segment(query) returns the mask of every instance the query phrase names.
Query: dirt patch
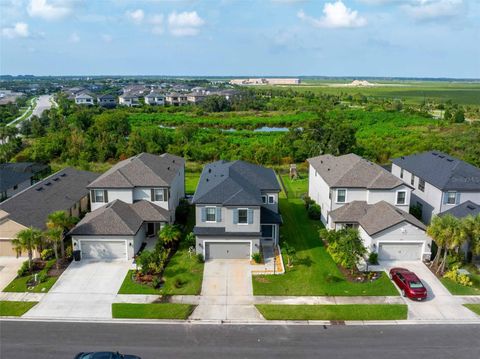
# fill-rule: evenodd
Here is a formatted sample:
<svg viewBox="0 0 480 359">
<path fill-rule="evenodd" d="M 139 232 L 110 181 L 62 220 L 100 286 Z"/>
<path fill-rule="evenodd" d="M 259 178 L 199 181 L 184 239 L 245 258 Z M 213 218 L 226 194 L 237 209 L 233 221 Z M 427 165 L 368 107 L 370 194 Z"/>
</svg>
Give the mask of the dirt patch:
<svg viewBox="0 0 480 359">
<path fill-rule="evenodd" d="M 263 277 L 255 277 L 255 281 L 256 281 L 260 283 L 270 283 L 270 282 L 267 278 Z"/>
</svg>

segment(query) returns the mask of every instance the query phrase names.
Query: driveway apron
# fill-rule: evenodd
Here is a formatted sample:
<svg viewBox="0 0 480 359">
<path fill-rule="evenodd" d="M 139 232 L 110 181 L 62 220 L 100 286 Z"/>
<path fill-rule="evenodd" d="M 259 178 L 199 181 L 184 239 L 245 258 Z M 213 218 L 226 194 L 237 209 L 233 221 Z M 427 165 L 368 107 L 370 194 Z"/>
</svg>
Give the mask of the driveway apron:
<svg viewBox="0 0 480 359">
<path fill-rule="evenodd" d="M 253 294 L 251 275 L 251 266 L 249 260 L 218 260 L 210 260 L 205 263 L 201 295 L 199 304 L 192 315 L 190 319 L 205 320 L 262 320 L 263 318 L 252 304 Z"/>
<path fill-rule="evenodd" d="M 37 305 L 24 315 L 24 317 L 33 318 L 71 318 L 94 319 L 108 319 L 112 318 L 111 306 L 124 279 L 127 272 L 132 266 L 131 262 L 123 261 L 111 261 L 107 262 L 91 261 L 81 261 L 71 263 L 51 289 Z"/>
</svg>

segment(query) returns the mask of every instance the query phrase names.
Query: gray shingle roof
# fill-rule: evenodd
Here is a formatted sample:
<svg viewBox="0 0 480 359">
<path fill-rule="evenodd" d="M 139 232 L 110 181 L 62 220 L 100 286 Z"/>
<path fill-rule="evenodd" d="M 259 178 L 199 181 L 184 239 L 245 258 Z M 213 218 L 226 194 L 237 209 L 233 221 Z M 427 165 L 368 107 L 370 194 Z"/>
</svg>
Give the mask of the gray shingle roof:
<svg viewBox="0 0 480 359">
<path fill-rule="evenodd" d="M 144 221 L 151 222 L 155 222 L 164 221 L 169 222 L 170 218 L 170 212 L 167 210 L 151 202 L 145 200 L 141 200 L 133 203 L 132 207 L 135 211 Z"/>
<path fill-rule="evenodd" d="M 275 172 L 271 169 L 241 161 L 225 162 L 227 161 L 218 161 L 206 165 L 203 170 L 192 202 L 199 204 L 213 204 L 234 205 L 261 205 L 261 191 L 280 191 L 280 186 L 276 177 Z"/>
<path fill-rule="evenodd" d="M 261 235 L 261 233 L 259 232 L 226 232 L 225 227 L 203 227 L 195 226 L 193 230 L 194 235 L 207 236 L 224 236 L 228 235 L 228 238 L 237 237 L 257 237 Z"/>
<path fill-rule="evenodd" d="M 450 209 L 439 214 L 438 215 L 438 216 L 442 216 L 450 214 L 451 215 L 458 218 L 462 218 L 466 217 L 470 215 L 472 216 L 476 216 L 480 214 L 480 205 L 475 203 L 471 201 L 466 201 Z"/>
<path fill-rule="evenodd" d="M 8 169 L 4 169 L 0 168 L 0 192 L 3 192 L 21 183 L 30 179 L 34 175 L 30 173 L 26 173 L 18 172 Z"/>
<path fill-rule="evenodd" d="M 166 153 L 159 156 L 146 153 L 142 153 L 138 155 L 125 160 L 118 163 L 87 186 L 90 188 L 122 188 L 168 186 L 172 183 L 179 170 L 183 167 L 185 162 L 183 158 Z"/>
<path fill-rule="evenodd" d="M 49 214 L 58 210 L 68 210 L 82 198 L 88 195 L 87 185 L 100 175 L 99 174 L 86 171 L 82 171 L 71 168 L 66 168 L 61 170 L 8 199 L 0 204 L 0 209 L 9 213 L 9 218 L 27 227 L 31 226 L 40 229 L 45 229 L 45 223 Z"/>
<path fill-rule="evenodd" d="M 427 182 L 444 191 L 450 190 L 469 191 L 480 191 L 480 168 L 475 167 L 463 161 L 449 155 L 436 151 L 429 151 L 408 156 L 404 156 L 393 159 L 393 163 L 421 178 Z"/>
<path fill-rule="evenodd" d="M 50 166 L 42 164 L 33 162 L 16 162 L 14 163 L 4 163 L 0 164 L 0 170 L 2 169 L 6 169 L 18 172 L 34 174 L 45 170 Z"/>
<path fill-rule="evenodd" d="M 315 157 L 307 160 L 310 164 L 326 182 L 331 187 L 348 187 L 374 189 L 392 189 L 405 183 L 380 166 L 364 159 L 353 153 L 337 157 L 328 154 Z"/>
<path fill-rule="evenodd" d="M 374 204 L 368 204 L 364 201 L 353 201 L 333 211 L 329 214 L 334 222 L 349 223 L 358 223 L 369 235 L 373 235 L 405 221 L 425 231 L 426 226 L 420 221 L 412 215 L 399 209 L 383 200 Z"/>
<path fill-rule="evenodd" d="M 282 224 L 283 222 L 282 216 L 280 214 L 273 211 L 267 208 L 262 206 L 261 208 L 260 217 L 260 223 L 263 224 Z"/>
</svg>

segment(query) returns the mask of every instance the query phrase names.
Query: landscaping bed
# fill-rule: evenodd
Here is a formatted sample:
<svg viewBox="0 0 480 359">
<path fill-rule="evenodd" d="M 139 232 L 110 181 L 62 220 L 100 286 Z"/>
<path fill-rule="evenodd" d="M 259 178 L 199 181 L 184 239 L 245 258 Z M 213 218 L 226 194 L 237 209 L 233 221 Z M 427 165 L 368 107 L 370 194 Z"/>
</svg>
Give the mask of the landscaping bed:
<svg viewBox="0 0 480 359">
<path fill-rule="evenodd" d="M 431 271 L 441 282 L 448 290 L 451 294 L 456 295 L 480 295 L 480 274 L 476 268 L 472 265 L 467 265 L 461 268 L 467 269 L 470 273 L 469 277 L 473 285 L 469 286 L 463 285 L 451 279 L 439 275 L 430 267 L 432 266 L 427 266 Z"/>
<path fill-rule="evenodd" d="M 68 266 L 68 261 L 62 262 L 57 270 L 55 264 L 55 259 L 44 261 L 36 258 L 32 263 L 32 271 L 19 276 L 18 276 L 4 288 L 3 292 L 22 292 L 45 293 L 49 291 L 63 272 Z M 35 282 L 35 274 L 37 277 L 37 282 Z"/>
<path fill-rule="evenodd" d="M 39 302 L 33 302 L 11 301 L 0 301 L 0 316 L 21 316 L 24 314 L 37 304 Z"/>
<path fill-rule="evenodd" d="M 475 313 L 480 316 L 480 304 L 464 304 L 465 307 L 469 309 Z"/>
<path fill-rule="evenodd" d="M 354 305 L 281 305 L 261 304 L 256 306 L 260 313 L 268 320 L 402 320 L 407 319 L 407 305 L 399 304 L 378 304 L 372 305 L 368 304 Z"/>
<path fill-rule="evenodd" d="M 280 208 L 284 222 L 281 228 L 281 234 L 285 241 L 296 250 L 296 258 L 291 268 L 286 268 L 285 275 L 267 276 L 261 275 L 252 277 L 254 295 L 328 296 L 399 296 L 398 292 L 386 274 L 382 272 L 376 280 L 361 282 L 350 281 L 340 270 L 327 251 L 319 237 L 318 230 L 323 227 L 322 222 L 309 219 L 302 200 L 298 198 L 285 199 L 280 197 Z"/>
<path fill-rule="evenodd" d="M 152 319 L 179 319 L 184 320 L 188 318 L 195 308 L 195 305 L 170 303 L 157 303 L 141 304 L 119 303 L 112 303 L 112 314 L 113 318 Z"/>
</svg>

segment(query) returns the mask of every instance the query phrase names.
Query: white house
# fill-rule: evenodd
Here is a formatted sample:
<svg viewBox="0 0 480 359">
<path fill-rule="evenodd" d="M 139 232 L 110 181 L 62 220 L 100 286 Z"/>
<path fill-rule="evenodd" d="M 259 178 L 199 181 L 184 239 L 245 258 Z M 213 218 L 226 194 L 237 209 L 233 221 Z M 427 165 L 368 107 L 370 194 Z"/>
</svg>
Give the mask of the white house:
<svg viewBox="0 0 480 359">
<path fill-rule="evenodd" d="M 145 96 L 145 103 L 151 105 L 157 105 L 161 106 L 165 105 L 165 97 L 164 95 L 159 93 L 151 92 L 151 93 Z"/>
<path fill-rule="evenodd" d="M 353 201 L 364 201 L 368 204 L 373 204 L 381 201 L 385 201 L 394 205 L 401 210 L 408 212 L 412 187 L 397 178 L 381 167 L 354 154 L 348 154 L 341 156 L 323 155 L 308 159 L 309 167 L 309 187 L 308 194 L 311 199 L 321 207 L 321 219 L 323 223 L 327 224 L 329 212 Z"/>
<path fill-rule="evenodd" d="M 122 94 L 124 95 L 119 96 L 119 105 L 130 107 L 140 106 L 140 100 L 138 95 Z"/>
<path fill-rule="evenodd" d="M 94 105 L 94 97 L 86 93 L 80 93 L 75 96 L 75 103 L 78 105 Z"/>
<path fill-rule="evenodd" d="M 79 222 L 71 232 L 73 244 L 73 248 L 81 250 L 82 258 L 111 259 L 131 259 L 139 250 L 148 237 L 155 237 L 164 224 L 173 223 L 175 219 L 175 211 L 180 201 L 185 195 L 185 161 L 180 157 L 165 153 L 159 156 L 146 153 L 141 154 L 120 162 L 88 185 L 92 212 Z"/>
<path fill-rule="evenodd" d="M 411 205 L 417 205 L 421 210 L 424 223 L 430 223 L 432 216 L 442 213 L 451 209 L 468 201 L 476 203 L 480 203 L 480 169 L 458 159 L 438 151 L 430 151 L 426 152 L 397 158 L 392 161 L 392 174 L 414 188 L 412 195 Z"/>
</svg>

